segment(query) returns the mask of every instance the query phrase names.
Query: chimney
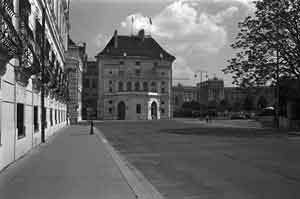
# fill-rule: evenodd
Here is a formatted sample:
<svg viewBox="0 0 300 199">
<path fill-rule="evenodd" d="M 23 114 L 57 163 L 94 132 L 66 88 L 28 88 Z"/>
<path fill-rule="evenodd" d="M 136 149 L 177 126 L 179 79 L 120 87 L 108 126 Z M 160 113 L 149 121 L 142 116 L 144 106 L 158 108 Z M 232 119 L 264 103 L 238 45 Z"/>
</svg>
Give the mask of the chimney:
<svg viewBox="0 0 300 199">
<path fill-rule="evenodd" d="M 146 30 L 142 29 L 138 32 L 138 36 L 141 41 L 144 41 L 145 35 L 145 31 Z"/>
<path fill-rule="evenodd" d="M 114 48 L 118 48 L 118 33 L 116 29 L 114 32 Z"/>
</svg>

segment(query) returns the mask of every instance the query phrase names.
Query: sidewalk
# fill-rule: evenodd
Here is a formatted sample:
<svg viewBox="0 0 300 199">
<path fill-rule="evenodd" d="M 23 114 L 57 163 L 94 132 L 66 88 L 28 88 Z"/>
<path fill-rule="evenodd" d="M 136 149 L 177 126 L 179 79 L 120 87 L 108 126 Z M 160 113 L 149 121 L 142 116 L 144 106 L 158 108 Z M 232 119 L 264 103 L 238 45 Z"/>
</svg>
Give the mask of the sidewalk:
<svg viewBox="0 0 300 199">
<path fill-rule="evenodd" d="M 124 177 L 116 163 L 112 158 L 107 148 L 97 135 L 89 135 L 89 126 L 77 126 L 66 127 L 48 143 L 32 152 L 0 173 L 0 198 L 3 199 L 132 199 L 136 198 L 135 194 Z"/>
</svg>

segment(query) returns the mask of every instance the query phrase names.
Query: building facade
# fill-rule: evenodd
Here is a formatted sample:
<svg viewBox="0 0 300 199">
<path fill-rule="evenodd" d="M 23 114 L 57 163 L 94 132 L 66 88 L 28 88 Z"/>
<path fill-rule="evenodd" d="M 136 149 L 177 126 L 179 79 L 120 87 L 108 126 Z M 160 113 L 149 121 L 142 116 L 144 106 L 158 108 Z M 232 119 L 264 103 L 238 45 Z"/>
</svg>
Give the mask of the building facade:
<svg viewBox="0 0 300 199">
<path fill-rule="evenodd" d="M 145 35 L 142 29 L 138 35 L 129 36 L 119 35 L 116 30 L 114 35 L 108 43 L 102 52 L 97 55 L 97 63 L 99 71 L 98 113 L 99 119 L 124 120 L 141 120 L 164 119 L 170 119 L 172 111 L 171 109 L 172 75 L 172 64 L 175 59 L 175 57 L 166 52 L 152 37 Z"/>
<path fill-rule="evenodd" d="M 97 111 L 98 91 L 98 69 L 96 61 L 88 61 L 87 66 L 84 70 L 83 77 L 83 85 L 82 102 L 83 106 L 82 107 L 82 116 L 84 120 L 97 119 Z"/>
<path fill-rule="evenodd" d="M 31 149 L 41 143 L 41 132 L 42 126 L 45 127 L 45 137 L 46 139 L 66 124 L 67 116 L 67 89 L 65 85 L 67 81 L 67 72 L 65 69 L 66 58 L 65 53 L 68 48 L 69 16 L 69 1 L 65 0 L 5 0 L 0 2 L 1 37 L 0 44 L 0 51 L 1 55 L 0 68 L 1 73 L 0 102 L 0 170 L 21 157 Z M 45 106 L 45 114 L 41 114 L 41 102 L 43 99 Z M 43 84 L 45 89 L 44 98 L 41 98 L 41 88 Z"/>
<path fill-rule="evenodd" d="M 200 98 L 199 103 L 208 107 L 216 107 L 216 105 L 220 103 L 224 98 L 224 81 L 220 79 L 216 78 L 212 78 L 198 84 L 197 85 L 199 92 L 200 92 L 199 95 Z"/>
<path fill-rule="evenodd" d="M 69 38 L 68 40 L 69 40 L 68 50 L 66 54 L 66 69 L 68 72 L 68 76 L 69 82 L 68 86 L 69 96 L 68 107 L 67 107 L 69 119 L 71 124 L 75 124 L 82 120 L 82 99 L 83 85 L 82 81 L 83 75 L 83 71 L 87 64 L 86 43 L 78 43 L 76 44 L 73 40 Z"/>
<path fill-rule="evenodd" d="M 197 87 L 191 86 L 184 86 L 180 84 L 176 85 L 178 86 L 174 86 L 172 90 L 173 100 L 174 105 L 173 106 L 173 110 L 176 111 L 181 109 L 183 104 L 186 102 L 197 102 L 199 101 L 198 96 L 198 91 Z"/>
</svg>

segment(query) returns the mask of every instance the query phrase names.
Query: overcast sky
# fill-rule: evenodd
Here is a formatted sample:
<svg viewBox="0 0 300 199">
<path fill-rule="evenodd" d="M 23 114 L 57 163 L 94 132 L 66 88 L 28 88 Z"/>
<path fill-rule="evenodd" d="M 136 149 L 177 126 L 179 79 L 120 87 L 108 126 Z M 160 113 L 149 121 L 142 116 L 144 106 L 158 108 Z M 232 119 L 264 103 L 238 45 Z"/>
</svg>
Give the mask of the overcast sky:
<svg viewBox="0 0 300 199">
<path fill-rule="evenodd" d="M 225 80 L 225 85 L 231 86 L 231 80 L 230 76 L 224 76 L 221 69 L 225 67 L 229 58 L 233 55 L 233 51 L 230 47 L 238 31 L 237 25 L 239 21 L 243 20 L 247 15 L 251 15 L 254 11 L 252 0 L 71 0 L 71 37 L 76 41 L 85 41 L 87 44 L 88 55 L 93 58 L 97 53 L 101 51 L 112 36 L 115 29 L 118 29 L 119 34 L 130 35 L 132 30 L 135 34 L 139 29 L 145 29 L 147 34 L 151 34 L 160 44 L 164 48 L 176 57 L 173 68 L 173 79 L 190 79 L 188 80 L 180 80 L 181 83 L 187 85 L 193 85 L 201 79 L 199 74 L 195 80 L 194 74 L 201 70 L 207 71 L 210 78 L 216 76 Z M 151 26 L 149 18 L 151 18 L 152 24 Z M 135 20 L 132 25 L 132 18 Z"/>
</svg>

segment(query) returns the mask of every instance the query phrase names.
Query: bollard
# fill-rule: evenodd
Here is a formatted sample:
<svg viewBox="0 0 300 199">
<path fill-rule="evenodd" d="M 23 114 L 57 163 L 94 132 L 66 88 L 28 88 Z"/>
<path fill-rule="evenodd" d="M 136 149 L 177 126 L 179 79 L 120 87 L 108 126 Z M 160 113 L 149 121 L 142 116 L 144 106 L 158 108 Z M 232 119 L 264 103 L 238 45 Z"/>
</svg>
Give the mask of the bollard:
<svg viewBox="0 0 300 199">
<path fill-rule="evenodd" d="M 94 134 L 93 127 L 93 120 L 91 120 L 90 127 L 91 125 L 90 130 L 90 134 L 93 135 Z"/>
</svg>

